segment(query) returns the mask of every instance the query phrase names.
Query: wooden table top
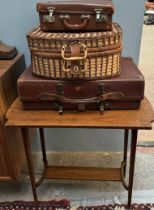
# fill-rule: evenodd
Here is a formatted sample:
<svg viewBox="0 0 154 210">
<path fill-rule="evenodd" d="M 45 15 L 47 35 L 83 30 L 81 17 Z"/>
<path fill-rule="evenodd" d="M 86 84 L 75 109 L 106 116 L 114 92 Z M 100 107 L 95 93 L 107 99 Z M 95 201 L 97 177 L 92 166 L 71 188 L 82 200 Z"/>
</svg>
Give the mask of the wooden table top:
<svg viewBox="0 0 154 210">
<path fill-rule="evenodd" d="M 6 125 L 9 126 L 32 127 L 59 127 L 63 128 L 67 127 L 74 128 L 113 128 L 118 129 L 116 128 L 123 129 L 129 128 L 140 129 L 152 129 L 152 124 L 151 124 L 154 120 L 154 113 L 151 105 L 147 99 L 142 100 L 141 106 L 139 110 L 110 110 L 106 111 L 101 115 L 99 111 L 87 111 L 83 112 L 75 111 L 64 111 L 63 115 L 59 115 L 58 111 L 48 110 L 23 110 L 22 105 L 18 97 L 6 113 L 6 118 L 7 120 Z"/>
</svg>

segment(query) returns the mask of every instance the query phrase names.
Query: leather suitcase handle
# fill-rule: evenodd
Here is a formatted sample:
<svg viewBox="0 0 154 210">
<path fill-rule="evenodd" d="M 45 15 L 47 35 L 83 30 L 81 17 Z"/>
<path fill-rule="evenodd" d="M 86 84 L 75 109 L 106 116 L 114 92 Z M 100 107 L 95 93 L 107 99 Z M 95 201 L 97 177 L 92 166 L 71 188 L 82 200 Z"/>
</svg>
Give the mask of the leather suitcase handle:
<svg viewBox="0 0 154 210">
<path fill-rule="evenodd" d="M 83 22 L 80 24 L 71 24 L 67 21 L 70 19 L 70 16 L 66 14 L 67 15 L 60 15 L 60 19 L 62 19 L 63 23 L 64 24 L 66 28 L 76 30 L 80 29 L 85 28 L 88 23 L 88 22 L 91 17 L 90 15 L 81 15 L 81 17 L 79 18 L 83 19 Z"/>
<path fill-rule="evenodd" d="M 42 101 L 56 101 L 68 103 L 74 104 L 79 103 L 97 103 L 108 100 L 119 100 L 123 98 L 124 96 L 124 94 L 120 92 L 110 92 L 112 93 L 108 93 L 98 96 L 89 98 L 81 99 L 75 99 L 69 98 L 54 94 L 46 93 L 44 93 L 40 94 L 39 99 Z"/>
</svg>

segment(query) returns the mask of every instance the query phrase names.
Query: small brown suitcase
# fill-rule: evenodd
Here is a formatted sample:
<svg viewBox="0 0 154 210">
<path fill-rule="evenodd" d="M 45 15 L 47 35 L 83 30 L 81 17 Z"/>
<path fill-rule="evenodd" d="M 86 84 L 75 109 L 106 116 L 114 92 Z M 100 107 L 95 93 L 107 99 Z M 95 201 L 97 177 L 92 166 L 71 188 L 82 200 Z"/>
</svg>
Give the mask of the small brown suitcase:
<svg viewBox="0 0 154 210">
<path fill-rule="evenodd" d="M 41 2 L 37 4 L 37 11 L 39 12 L 40 20 L 40 24 L 43 31 L 77 31 L 93 31 L 112 30 L 112 16 L 114 12 L 114 8 L 111 0 L 94 0 L 96 1 L 88 0 L 81 0 L 77 1 L 73 0 L 69 1 L 57 0 L 58 1 L 45 2 Z"/>
<path fill-rule="evenodd" d="M 122 72 L 119 76 L 106 80 L 84 81 L 75 81 L 53 80 L 45 79 L 32 75 L 32 71 L 31 67 L 24 72 L 18 81 L 18 88 L 19 96 L 25 109 L 57 109 L 61 114 L 64 109 L 77 109 L 81 110 L 90 109 L 99 109 L 103 112 L 103 109 L 139 109 L 140 103 L 144 96 L 144 78 L 140 71 L 134 63 L 132 59 L 128 58 L 122 58 L 121 61 Z"/>
</svg>

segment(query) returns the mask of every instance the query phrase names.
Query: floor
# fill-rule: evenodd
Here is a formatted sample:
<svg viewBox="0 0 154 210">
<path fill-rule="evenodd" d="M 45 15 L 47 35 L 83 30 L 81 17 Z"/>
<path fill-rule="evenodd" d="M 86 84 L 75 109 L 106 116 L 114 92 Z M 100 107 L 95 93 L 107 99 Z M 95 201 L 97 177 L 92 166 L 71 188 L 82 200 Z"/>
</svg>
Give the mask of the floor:
<svg viewBox="0 0 154 210">
<path fill-rule="evenodd" d="M 143 28 L 142 39 L 140 53 L 139 67 L 143 74 L 145 78 L 145 95 L 150 101 L 154 109 L 154 25 L 144 25 Z M 154 141 L 154 129 L 152 131 L 140 131 L 138 140 L 141 141 Z M 154 124 L 153 123 L 153 128 L 154 128 Z"/>
<path fill-rule="evenodd" d="M 119 182 L 111 182 L 89 181 L 50 180 L 45 180 L 41 186 L 38 189 L 39 200 L 43 200 L 60 199 L 65 198 L 70 200 L 72 206 L 81 205 L 86 205 L 123 203 L 127 203 L 127 193 Z M 154 203 L 154 167 L 151 167 L 151 165 L 154 161 L 154 148 L 148 148 L 138 147 L 137 150 L 136 164 L 134 184 L 133 193 L 133 199 L 132 201 L 137 203 L 152 202 Z M 92 166 L 113 167 L 119 167 L 122 159 L 122 153 L 94 152 L 95 153 L 83 152 L 62 152 L 56 153 L 48 153 L 49 164 L 60 165 Z M 0 183 L 0 201 L 23 200 L 31 200 L 33 199 L 26 167 L 25 167 L 20 177 L 16 182 L 8 183 Z M 38 179 L 39 178 L 43 168 L 43 165 L 41 159 L 41 155 L 37 153 L 34 153 L 33 156 L 36 174 Z"/>
</svg>

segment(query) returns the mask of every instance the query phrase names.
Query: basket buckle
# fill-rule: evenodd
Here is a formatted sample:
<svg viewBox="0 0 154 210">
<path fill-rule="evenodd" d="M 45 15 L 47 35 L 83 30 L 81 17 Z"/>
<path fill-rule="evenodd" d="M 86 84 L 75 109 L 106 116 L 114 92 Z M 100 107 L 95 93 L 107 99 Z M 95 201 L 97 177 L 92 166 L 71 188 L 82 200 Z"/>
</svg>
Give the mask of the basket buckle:
<svg viewBox="0 0 154 210">
<path fill-rule="evenodd" d="M 85 72 L 87 69 L 87 59 L 86 59 L 88 54 L 86 45 L 82 43 L 83 44 L 80 44 L 78 49 L 83 49 L 83 56 L 76 56 L 74 53 L 74 55 L 69 57 L 65 55 L 66 53 L 66 47 L 64 46 L 62 46 L 61 55 L 63 59 L 62 67 L 63 71 L 68 73 L 69 72 L 73 75 L 77 75 L 81 73 L 81 72 Z M 70 65 L 70 68 L 66 67 L 66 65 L 69 61 Z M 71 44 L 70 48 L 72 49 L 73 44 L 72 46 Z M 73 54 L 72 51 L 71 54 Z M 81 64 L 82 61 L 82 66 Z"/>
</svg>

